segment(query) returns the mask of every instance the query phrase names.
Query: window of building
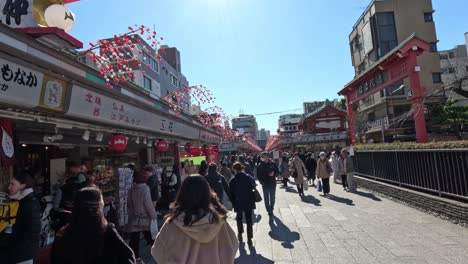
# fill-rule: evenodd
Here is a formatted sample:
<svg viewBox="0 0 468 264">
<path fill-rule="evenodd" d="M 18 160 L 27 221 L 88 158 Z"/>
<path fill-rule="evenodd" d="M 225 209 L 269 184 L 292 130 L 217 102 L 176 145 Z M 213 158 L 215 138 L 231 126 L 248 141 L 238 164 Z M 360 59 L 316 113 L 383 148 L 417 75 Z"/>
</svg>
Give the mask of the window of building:
<svg viewBox="0 0 468 264">
<path fill-rule="evenodd" d="M 456 69 L 453 67 L 449 67 L 448 69 L 447 67 L 447 72 L 450 74 L 452 74 L 456 72 Z"/>
<path fill-rule="evenodd" d="M 375 112 L 372 112 L 368 114 L 368 121 L 375 121 L 376 117 L 375 116 Z"/>
<path fill-rule="evenodd" d="M 448 54 L 450 59 L 453 59 L 454 57 L 454 52 L 449 52 L 449 54 Z"/>
<path fill-rule="evenodd" d="M 466 65 L 465 68 L 466 72 L 468 72 L 468 65 Z"/>
<path fill-rule="evenodd" d="M 437 52 L 438 51 L 437 47 L 437 43 L 433 42 L 434 43 L 430 43 L 430 52 Z"/>
<path fill-rule="evenodd" d="M 424 14 L 424 18 L 425 22 L 433 22 L 433 13 L 431 12 L 427 12 L 425 13 Z"/>
<path fill-rule="evenodd" d="M 448 58 L 448 54 L 440 54 L 440 59 L 443 60 L 447 60 Z"/>
<path fill-rule="evenodd" d="M 171 73 L 170 76 L 170 80 L 172 84 L 173 85 L 177 87 L 178 81 L 176 77 Z"/>
<path fill-rule="evenodd" d="M 158 61 L 150 57 L 150 65 L 152 69 L 158 73 L 159 73 L 159 65 Z"/>
<path fill-rule="evenodd" d="M 144 84 L 144 88 L 147 90 L 152 91 L 152 83 L 151 79 L 145 76 L 143 76 Z"/>
<path fill-rule="evenodd" d="M 378 58 L 381 58 L 398 45 L 396 30 L 396 26 L 393 12 L 381 12 L 375 14 L 375 18 L 372 22 L 375 29 L 375 34 L 377 49 L 377 54 Z"/>
<path fill-rule="evenodd" d="M 434 83 L 442 83 L 441 73 L 432 73 L 433 84 Z"/>
</svg>

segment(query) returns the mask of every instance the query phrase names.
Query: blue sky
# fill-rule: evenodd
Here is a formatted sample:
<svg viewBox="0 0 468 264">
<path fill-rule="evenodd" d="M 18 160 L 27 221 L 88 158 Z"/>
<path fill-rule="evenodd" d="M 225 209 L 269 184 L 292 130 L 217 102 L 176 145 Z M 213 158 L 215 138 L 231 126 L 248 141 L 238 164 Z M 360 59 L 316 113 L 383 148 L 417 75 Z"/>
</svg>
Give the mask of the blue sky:
<svg viewBox="0 0 468 264">
<path fill-rule="evenodd" d="M 163 44 L 176 47 L 181 51 L 182 71 L 191 84 L 204 84 L 217 96 L 217 105 L 223 107 L 228 114 L 238 115 L 241 111 L 246 114 L 258 114 L 302 108 L 302 102 L 337 98 L 337 92 L 354 77 L 349 51 L 348 36 L 353 25 L 371 0 L 364 0 L 181 0 L 82 0 L 67 6 L 76 14 L 76 25 L 70 33 L 87 45 L 91 41 L 125 32 L 128 26 L 138 24 L 153 26 L 165 39 Z M 434 16 L 439 42 L 439 50 L 451 48 L 456 45 L 464 43 L 464 33 L 468 31 L 468 21 L 465 14 L 468 9 L 468 0 L 432 0 L 436 11 Z M 260 127 L 276 131 L 279 114 L 256 116 Z"/>
</svg>

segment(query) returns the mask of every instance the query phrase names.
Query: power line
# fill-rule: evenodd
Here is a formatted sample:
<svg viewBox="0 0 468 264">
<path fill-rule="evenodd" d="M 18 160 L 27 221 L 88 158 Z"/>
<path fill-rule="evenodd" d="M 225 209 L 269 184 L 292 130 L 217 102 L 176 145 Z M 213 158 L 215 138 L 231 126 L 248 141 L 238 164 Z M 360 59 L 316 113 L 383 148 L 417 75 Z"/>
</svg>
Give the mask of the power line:
<svg viewBox="0 0 468 264">
<path fill-rule="evenodd" d="M 281 111 L 275 112 L 263 113 L 257 114 L 253 114 L 253 116 L 257 116 L 268 115 L 277 114 L 290 112 L 302 110 L 302 108 L 297 108 L 299 109 L 294 109 Z"/>
</svg>

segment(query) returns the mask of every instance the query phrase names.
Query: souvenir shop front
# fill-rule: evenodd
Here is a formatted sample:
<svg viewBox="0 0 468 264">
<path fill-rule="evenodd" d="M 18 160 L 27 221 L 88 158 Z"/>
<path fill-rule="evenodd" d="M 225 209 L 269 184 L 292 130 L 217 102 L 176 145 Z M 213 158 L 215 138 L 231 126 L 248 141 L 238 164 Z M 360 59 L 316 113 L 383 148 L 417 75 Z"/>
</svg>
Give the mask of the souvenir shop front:
<svg viewBox="0 0 468 264">
<path fill-rule="evenodd" d="M 95 173 L 95 183 L 103 192 L 109 204 L 114 204 L 117 214 L 117 223 L 121 226 L 126 223 L 126 193 L 132 183 L 133 171 L 127 167 L 134 167 L 138 170 L 147 165 L 153 166 L 154 170 L 159 173 L 165 172 L 170 175 L 179 168 L 180 147 L 190 142 L 195 147 L 220 144 L 221 136 L 215 132 L 205 128 L 192 118 L 184 114 L 176 115 L 164 102 L 151 98 L 135 87 L 116 87 L 112 90 L 104 86 L 104 81 L 98 78 L 99 74 L 93 69 L 43 44 L 7 29 L 0 24 L 0 134 L 2 138 L 0 152 L 0 192 L 5 192 L 11 175 L 25 169 L 35 177 L 35 193 L 40 197 L 51 201 L 55 191 L 66 178 L 69 164 L 85 164 L 87 168 Z"/>
</svg>

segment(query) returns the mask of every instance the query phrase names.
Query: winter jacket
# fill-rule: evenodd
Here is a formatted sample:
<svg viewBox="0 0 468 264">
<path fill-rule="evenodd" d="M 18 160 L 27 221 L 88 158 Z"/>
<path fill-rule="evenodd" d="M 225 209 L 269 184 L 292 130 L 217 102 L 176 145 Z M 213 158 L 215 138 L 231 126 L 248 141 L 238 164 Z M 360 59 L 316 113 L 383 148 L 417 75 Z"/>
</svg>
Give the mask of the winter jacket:
<svg viewBox="0 0 468 264">
<path fill-rule="evenodd" d="M 23 191 L 29 190 L 30 193 L 23 197 L 20 201 L 15 223 L 12 229 L 12 234 L 9 239 L 6 251 L 7 256 L 0 258 L 7 261 L 1 263 L 9 264 L 13 264 L 33 259 L 39 248 L 41 225 L 41 212 L 39 200 L 35 196 L 31 189 L 27 189 Z"/>
<path fill-rule="evenodd" d="M 301 184 L 303 184 L 305 180 L 307 177 L 307 171 L 303 162 L 300 158 L 296 157 L 294 157 L 290 162 L 289 168 L 291 176 L 294 173 L 292 172 L 297 172 L 298 177 L 294 178 L 295 183 L 296 185 Z"/>
<path fill-rule="evenodd" d="M 355 169 L 354 168 L 354 164 L 352 158 L 348 156 L 344 161 L 343 164 L 344 162 L 344 169 L 345 173 L 354 173 Z"/>
<path fill-rule="evenodd" d="M 253 168 L 254 166 L 250 163 L 247 161 L 241 161 L 240 163 L 246 168 L 244 169 L 247 174 L 252 176 L 253 174 Z"/>
<path fill-rule="evenodd" d="M 282 168 L 281 175 L 284 179 L 288 179 L 290 177 L 289 166 L 288 161 L 285 159 L 284 158 L 281 164 Z"/>
<path fill-rule="evenodd" d="M 267 162 L 261 162 L 257 169 L 257 175 L 258 179 L 262 185 L 271 187 L 276 186 L 276 176 L 279 175 L 279 170 L 277 164 L 270 160 Z"/>
<path fill-rule="evenodd" d="M 329 160 L 331 167 L 334 173 L 338 173 L 339 169 L 339 158 L 335 157 L 337 156 L 331 155 L 330 159 Z"/>
<path fill-rule="evenodd" d="M 310 173 L 314 173 L 316 172 L 317 162 L 314 158 L 310 157 L 312 158 L 307 158 L 305 163 L 306 169 L 310 175 Z"/>
<path fill-rule="evenodd" d="M 229 200 L 230 199 L 229 195 L 230 193 L 229 186 L 227 182 L 223 176 L 217 173 L 215 174 L 208 174 L 205 178 L 208 182 L 211 188 L 217 195 L 220 201 L 222 201 L 224 197 L 224 192 L 228 195 Z"/>
<path fill-rule="evenodd" d="M 231 199 L 233 206 L 235 212 L 243 211 L 252 210 L 256 208 L 255 203 L 255 199 L 254 192 L 256 185 L 255 180 L 249 175 L 243 172 L 241 172 L 232 179 L 229 184 L 231 196 Z"/>
<path fill-rule="evenodd" d="M 344 160 L 341 156 L 339 159 L 338 157 L 338 175 L 341 176 L 341 175 L 345 174 L 344 164 Z"/>
<path fill-rule="evenodd" d="M 80 247 L 80 245 L 74 243 L 74 241 L 68 241 L 68 238 L 64 236 L 57 236 L 52 247 L 50 264 L 64 264 L 62 263 L 72 264 L 134 264 L 136 260 L 135 259 L 134 253 L 130 247 L 126 244 L 115 228 L 114 224 L 108 224 L 104 237 L 104 244 L 101 257 L 100 256 L 90 263 L 83 263 L 75 257 L 76 247 Z"/>
<path fill-rule="evenodd" d="M 150 191 L 149 187 L 144 183 L 141 184 L 134 184 L 131 188 L 128 193 L 127 205 L 128 209 L 128 215 L 127 232 L 133 233 L 131 232 L 150 231 L 150 224 L 151 220 L 157 219 L 157 215 L 152 203 Z M 138 219 L 142 219 L 148 223 L 146 226 L 137 225 L 135 221 L 138 221 Z"/>
<path fill-rule="evenodd" d="M 317 163 L 317 165 L 316 174 L 318 178 L 328 178 L 331 176 L 332 170 L 330 162 L 327 160 L 319 160 Z"/>
<path fill-rule="evenodd" d="M 227 167 L 222 167 L 220 173 L 221 175 L 225 177 L 226 181 L 228 182 L 235 176 L 231 173 L 233 172 Z"/>
<path fill-rule="evenodd" d="M 230 226 L 225 220 L 221 220 L 217 223 L 211 223 L 211 215 L 206 216 L 190 226 L 185 226 L 183 222 L 184 215 L 181 215 L 171 223 L 166 222 L 157 236 L 151 251 L 152 255 L 158 264 L 199 264 L 203 263 L 218 264 L 230 264 L 234 263 L 235 256 L 239 246 L 235 233 Z"/>
<path fill-rule="evenodd" d="M 154 174 L 150 176 L 147 181 L 147 184 L 150 189 L 151 198 L 153 202 L 156 201 L 158 201 L 160 198 L 160 191 L 161 193 L 160 186 L 160 180 L 159 180 L 157 175 L 155 174 Z"/>
</svg>

